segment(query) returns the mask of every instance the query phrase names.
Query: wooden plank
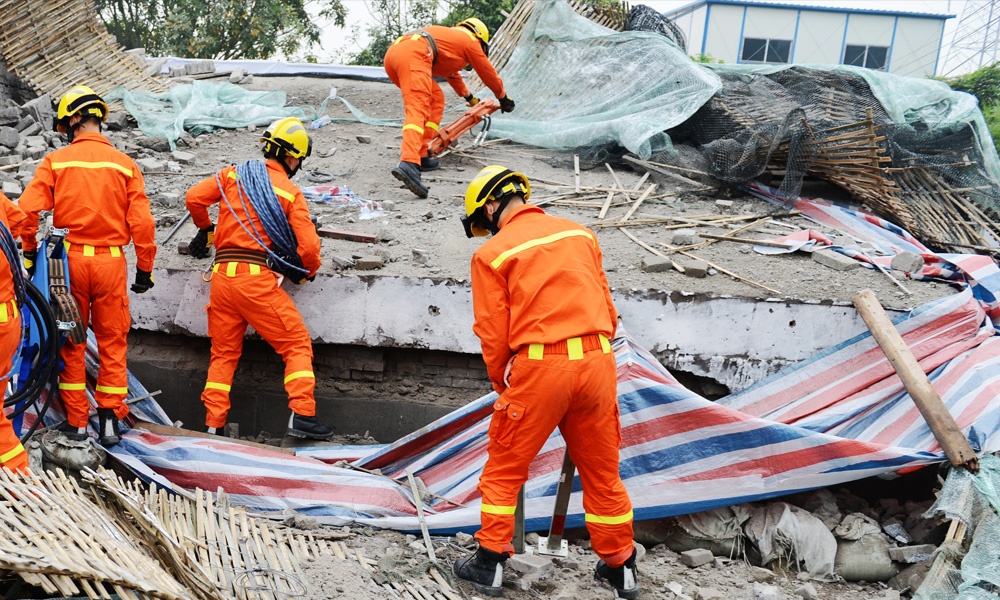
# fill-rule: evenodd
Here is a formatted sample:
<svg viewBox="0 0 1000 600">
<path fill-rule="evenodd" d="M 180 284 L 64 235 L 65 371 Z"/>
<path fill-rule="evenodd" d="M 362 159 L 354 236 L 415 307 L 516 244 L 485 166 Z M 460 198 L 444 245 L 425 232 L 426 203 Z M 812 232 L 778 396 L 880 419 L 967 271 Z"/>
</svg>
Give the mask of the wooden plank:
<svg viewBox="0 0 1000 600">
<path fill-rule="evenodd" d="M 962 431 L 935 389 L 910 349 L 885 312 L 873 290 L 864 290 L 853 297 L 852 301 L 905 387 L 953 466 L 965 468 L 976 474 L 979 469 L 978 458 Z"/>
<path fill-rule="evenodd" d="M 164 435 L 190 437 L 228 442 L 291 455 L 295 455 L 295 451 L 291 449 L 287 449 L 234 438 L 225 438 L 212 434 L 152 423 L 139 420 L 135 427 L 145 429 L 155 434 Z"/>
<path fill-rule="evenodd" d="M 377 235 L 340 229 L 329 227 L 321 227 L 318 231 L 319 236 L 333 239 L 337 239 L 357 242 L 362 243 L 377 243 L 378 239 Z"/>
<path fill-rule="evenodd" d="M 627 221 L 632 216 L 642 203 L 652 192 L 657 186 L 657 184 L 653 183 L 646 189 L 629 209 L 621 220 L 623 222 Z"/>
</svg>

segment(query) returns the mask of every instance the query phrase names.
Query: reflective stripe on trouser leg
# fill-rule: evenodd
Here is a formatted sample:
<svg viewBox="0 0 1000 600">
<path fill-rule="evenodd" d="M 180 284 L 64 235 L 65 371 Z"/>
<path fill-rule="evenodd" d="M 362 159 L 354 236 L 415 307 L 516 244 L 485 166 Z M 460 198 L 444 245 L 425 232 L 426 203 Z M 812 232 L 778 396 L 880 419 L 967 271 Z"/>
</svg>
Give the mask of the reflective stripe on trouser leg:
<svg viewBox="0 0 1000 600">
<path fill-rule="evenodd" d="M 210 315 L 224 311 L 228 319 L 238 318 L 241 329 L 238 337 L 240 345 L 248 322 L 258 333 L 281 356 L 285 364 L 285 388 L 289 398 L 289 407 L 296 413 L 307 416 L 315 416 L 315 376 L 302 376 L 303 372 L 313 374 L 312 360 L 313 356 L 311 338 L 294 303 L 285 291 L 278 287 L 275 278 L 238 274 L 233 278 L 213 278 Z M 209 381 L 222 382 L 231 381 L 232 372 L 227 379 L 217 376 L 210 370 Z M 212 328 L 213 346 L 213 361 L 215 358 L 215 339 L 223 333 Z M 238 360 L 238 350 L 232 358 Z M 213 318 L 209 322 L 220 322 Z M 229 344 L 237 343 L 234 338 Z"/>
<path fill-rule="evenodd" d="M 430 91 L 429 117 L 425 123 L 424 128 L 421 151 L 423 156 L 427 156 L 427 144 L 434 138 L 438 131 L 443 115 L 446 101 L 445 96 L 440 86 L 435 81 Z"/>
<path fill-rule="evenodd" d="M 59 353 L 64 365 L 59 377 L 59 392 L 69 425 L 76 427 L 86 427 L 88 423 L 90 406 L 86 390 L 86 370 L 85 361 L 86 343 L 74 344 L 67 339 Z"/>
<path fill-rule="evenodd" d="M 571 400 L 570 383 L 576 373 L 550 368 L 552 364 L 566 363 L 565 356 L 537 361 L 514 360 L 509 379 L 513 385 L 505 390 L 495 403 L 489 431 L 488 458 L 480 478 L 479 489 L 482 495 L 481 521 L 483 526 L 475 535 L 482 546 L 491 551 L 513 553 L 514 514 L 511 508 L 516 506 L 518 491 L 528 477 L 528 467 L 560 421 Z"/>
<path fill-rule="evenodd" d="M 209 334 L 211 341 L 211 355 L 206 384 L 201 396 L 202 401 L 206 408 L 205 426 L 220 428 L 225 426 L 231 406 L 230 395 L 232 381 L 241 355 L 247 327 L 247 323 L 233 304 L 234 299 L 230 298 L 229 290 L 231 279 L 227 277 L 213 277 L 210 290 L 210 303 L 206 306 Z"/>
<path fill-rule="evenodd" d="M 605 354 L 600 350 L 585 352 L 583 360 L 574 360 L 567 356 L 568 364 L 581 365 L 573 402 L 560 424 L 560 429 L 570 449 L 571 458 L 576 465 L 582 484 L 586 526 L 591 536 L 591 545 L 596 554 L 610 566 L 619 567 L 631 554 L 633 548 L 632 507 L 629 497 L 619 475 L 619 451 L 621 440 L 617 395 L 616 368 L 613 354 Z"/>
<path fill-rule="evenodd" d="M 419 164 L 421 156 L 426 155 L 425 130 L 424 124 L 428 121 L 441 122 L 431 118 L 432 90 L 439 87 L 433 80 L 431 72 L 432 68 L 431 60 L 427 52 L 426 44 L 396 44 L 387 51 L 384 62 L 387 73 L 391 79 L 401 90 L 405 114 L 400 157 L 401 161 Z"/>
<path fill-rule="evenodd" d="M 91 324 L 96 339 L 100 365 L 94 395 L 98 408 L 112 409 L 119 420 L 128 414 L 128 408 L 124 401 L 128 393 L 127 350 L 127 336 L 131 323 L 129 308 L 126 258 L 120 255 L 116 257 L 111 254 L 98 253 L 94 256 L 78 260 L 75 254 L 70 260 L 71 280 L 76 301 L 81 304 L 81 298 L 77 296 L 76 289 L 82 279 L 87 280 L 85 293 L 89 293 Z"/>
<path fill-rule="evenodd" d="M 28 467 L 28 456 L 18 438 L 18 432 L 14 431 L 12 425 L 5 415 L 0 410 L 0 466 L 5 467 L 13 471 L 25 471 Z M 0 325 L 0 372 L 5 373 L 9 370 L 18 347 L 20 336 L 20 319 L 14 318 Z M 6 389 L 7 378 L 0 377 L 0 389 Z"/>
</svg>

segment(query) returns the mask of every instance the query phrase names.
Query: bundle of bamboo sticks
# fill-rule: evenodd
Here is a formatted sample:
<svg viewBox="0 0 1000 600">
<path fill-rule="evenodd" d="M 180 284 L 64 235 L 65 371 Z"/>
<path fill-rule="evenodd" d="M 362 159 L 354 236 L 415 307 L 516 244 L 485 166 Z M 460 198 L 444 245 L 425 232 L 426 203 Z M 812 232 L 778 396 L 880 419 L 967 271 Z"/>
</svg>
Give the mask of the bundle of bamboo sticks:
<svg viewBox="0 0 1000 600">
<path fill-rule="evenodd" d="M 8 70 L 27 83 L 37 92 L 59 96 L 74 86 L 87 84 L 99 94 L 104 94 L 119 85 L 156 92 L 167 90 L 165 86 L 147 75 L 137 61 L 125 51 L 99 20 L 93 0 L 52 0 L 42 3 L 32 0 L 0 0 L 0 52 Z"/>
</svg>

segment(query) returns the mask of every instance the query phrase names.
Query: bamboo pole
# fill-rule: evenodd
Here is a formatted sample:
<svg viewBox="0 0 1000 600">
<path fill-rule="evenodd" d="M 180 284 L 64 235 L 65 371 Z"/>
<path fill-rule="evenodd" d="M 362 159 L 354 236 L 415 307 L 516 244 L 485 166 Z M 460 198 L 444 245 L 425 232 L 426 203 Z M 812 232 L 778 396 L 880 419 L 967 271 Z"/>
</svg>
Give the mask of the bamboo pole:
<svg viewBox="0 0 1000 600">
<path fill-rule="evenodd" d="M 978 473 L 979 461 L 970 444 L 905 342 L 884 311 L 875 294 L 870 290 L 864 290 L 853 297 L 852 301 L 876 340 L 895 370 L 918 409 L 954 467 L 963 467 L 973 473 Z"/>
</svg>

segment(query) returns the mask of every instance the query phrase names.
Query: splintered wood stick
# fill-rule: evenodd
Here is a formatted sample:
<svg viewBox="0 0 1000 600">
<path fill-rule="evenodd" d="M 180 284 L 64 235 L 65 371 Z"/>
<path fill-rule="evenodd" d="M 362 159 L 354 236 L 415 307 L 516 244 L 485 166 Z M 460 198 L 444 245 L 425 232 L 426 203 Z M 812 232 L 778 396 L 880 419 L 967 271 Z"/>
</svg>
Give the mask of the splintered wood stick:
<svg viewBox="0 0 1000 600">
<path fill-rule="evenodd" d="M 674 246 L 664 243 L 659 244 L 663 246 L 691 258 L 698 260 L 703 260 L 711 267 L 729 276 L 748 284 L 765 290 L 778 295 L 783 295 L 780 291 L 769 287 L 739 275 L 712 262 L 694 255 L 688 252 L 681 250 Z"/>
<path fill-rule="evenodd" d="M 793 245 L 779 242 L 775 242 L 767 240 L 757 240 L 741 238 L 730 236 L 718 235 L 703 233 L 698 233 L 697 236 L 712 240 L 728 241 L 733 242 L 746 244 L 759 245 L 767 247 L 772 247 L 790 249 L 794 247 Z"/>
<path fill-rule="evenodd" d="M 623 222 L 627 221 L 631 216 L 639 207 L 642 203 L 652 192 L 657 186 L 657 184 L 653 183 L 644 191 L 627 212 L 621 220 Z"/>
<path fill-rule="evenodd" d="M 655 249 L 638 238 L 624 227 L 619 227 L 620 232 L 621 231 L 634 242 L 648 251 L 669 261 L 671 265 L 671 267 L 681 273 L 685 272 L 684 267 L 677 263 L 671 258 Z"/>
<path fill-rule="evenodd" d="M 574 154 L 574 175 L 575 191 L 578 195 L 580 193 L 580 189 L 581 180 L 579 162 L 579 156 Z"/>
</svg>

